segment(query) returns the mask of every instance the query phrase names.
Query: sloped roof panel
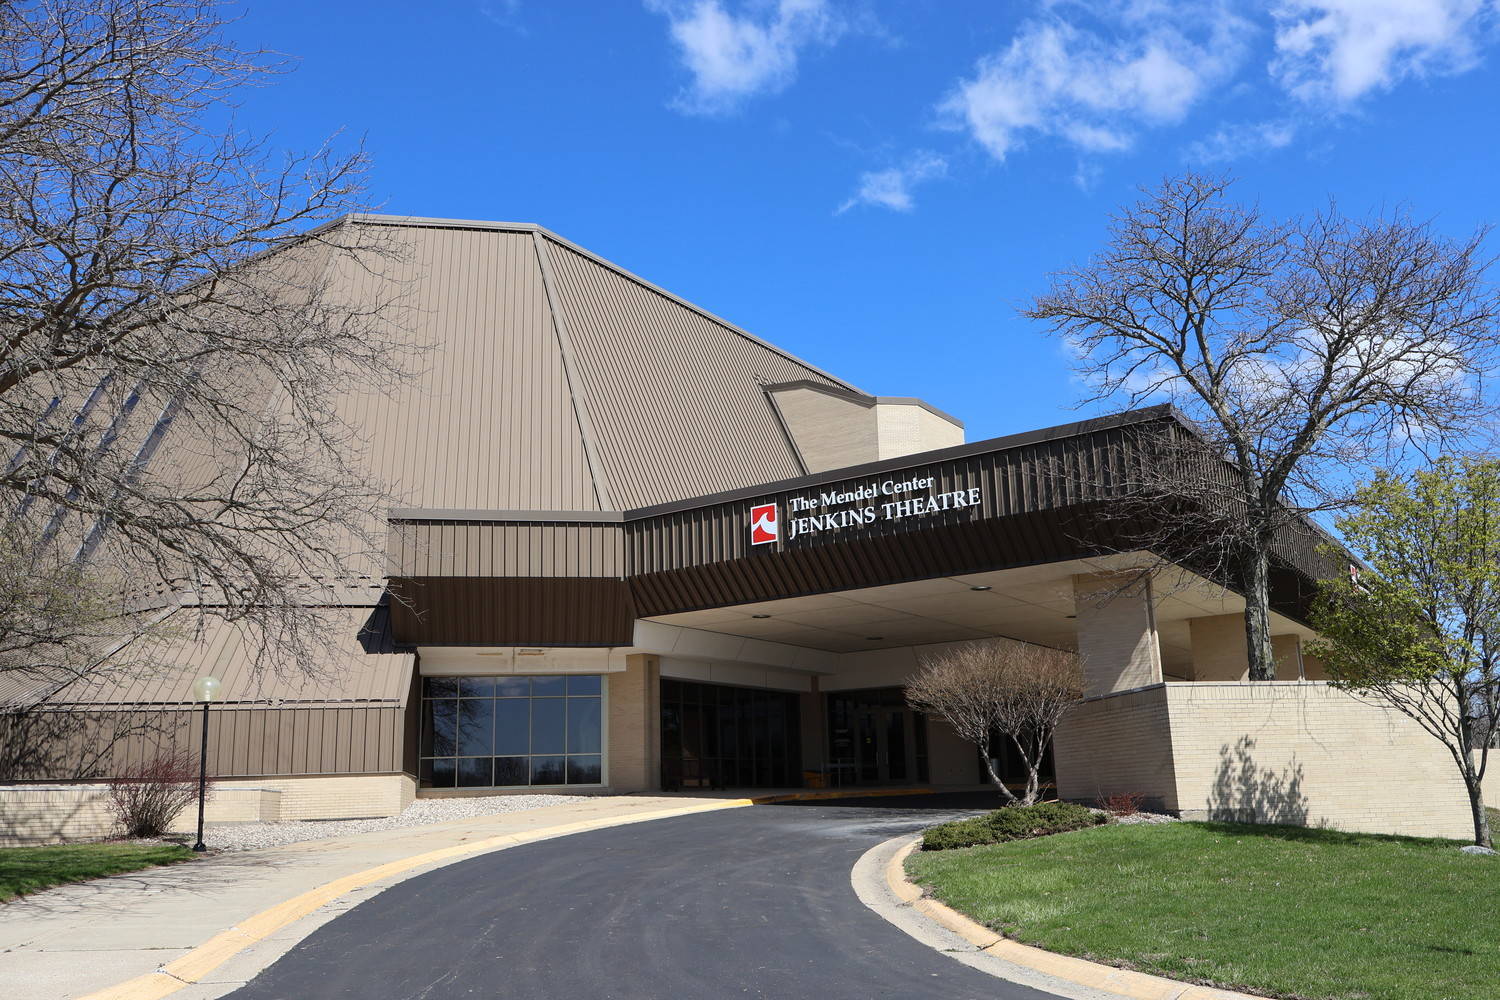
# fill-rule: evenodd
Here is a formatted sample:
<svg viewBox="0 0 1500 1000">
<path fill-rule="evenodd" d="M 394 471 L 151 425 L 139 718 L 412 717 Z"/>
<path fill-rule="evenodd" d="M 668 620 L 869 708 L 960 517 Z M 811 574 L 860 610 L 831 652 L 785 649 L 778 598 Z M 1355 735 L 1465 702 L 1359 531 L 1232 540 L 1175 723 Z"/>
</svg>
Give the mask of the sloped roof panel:
<svg viewBox="0 0 1500 1000">
<path fill-rule="evenodd" d="M 404 704 L 409 688 L 415 655 L 396 651 L 391 644 L 387 609 L 383 607 L 331 608 L 325 611 L 332 644 L 327 657 L 314 674 L 295 673 L 283 674 L 257 667 L 254 644 L 241 626 L 215 618 L 203 618 L 200 630 L 193 611 L 180 611 L 173 619 L 182 629 L 182 635 L 162 640 L 148 640 L 149 648 L 123 650 L 116 659 L 131 662 L 115 671 L 107 664 L 95 673 L 69 684 L 44 700 L 49 707 L 180 705 L 194 702 L 193 681 L 204 675 L 217 676 L 222 682 L 223 704 L 261 704 L 316 705 L 359 703 Z"/>
<path fill-rule="evenodd" d="M 608 477 L 614 506 L 625 509 L 800 475 L 802 470 L 762 390 L 762 384 L 808 379 L 838 385 L 819 371 L 559 241 L 544 237 L 561 313 L 575 351 L 592 426 Z"/>
<path fill-rule="evenodd" d="M 424 351 L 414 360 L 421 373 L 412 382 L 389 389 L 351 391 L 341 403 L 343 414 L 366 438 L 372 475 L 396 487 L 392 504 L 442 508 L 599 509 L 531 236 L 525 232 L 414 226 L 394 228 L 409 258 L 394 276 L 362 270 L 345 261 L 349 295 L 373 299 L 389 289 L 376 286 L 392 277 L 407 283 L 403 313 L 406 335 Z"/>
</svg>

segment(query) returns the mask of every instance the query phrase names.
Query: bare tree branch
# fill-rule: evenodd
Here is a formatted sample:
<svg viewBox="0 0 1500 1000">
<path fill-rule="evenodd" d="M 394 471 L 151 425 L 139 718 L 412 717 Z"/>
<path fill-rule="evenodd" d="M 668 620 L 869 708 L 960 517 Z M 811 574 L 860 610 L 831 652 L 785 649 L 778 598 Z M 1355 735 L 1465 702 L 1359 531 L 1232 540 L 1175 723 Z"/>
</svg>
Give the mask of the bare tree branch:
<svg viewBox="0 0 1500 1000">
<path fill-rule="evenodd" d="M 1076 654 L 1006 639 L 963 644 L 930 656 L 906 687 L 907 699 L 912 708 L 942 717 L 960 737 L 978 747 L 990 780 L 1007 804 L 1032 805 L 1040 796 L 1040 766 L 1060 719 L 1082 696 L 1082 676 Z M 1017 798 L 994 770 L 992 744 L 997 738 L 1010 740 L 1028 771 L 1025 794 Z"/>
<path fill-rule="evenodd" d="M 1070 345 L 1093 402 L 1171 403 L 1195 423 L 1203 436 L 1157 467 L 1170 470 L 1132 485 L 1141 510 L 1177 500 L 1206 515 L 1168 539 L 1143 533 L 1139 544 L 1175 561 L 1192 560 L 1222 567 L 1246 597 L 1246 635 L 1252 679 L 1274 677 L 1269 614 L 1269 581 L 1277 539 L 1318 511 L 1345 509 L 1361 472 L 1474 431 L 1494 412 L 1482 384 L 1495 363 L 1500 300 L 1487 280 L 1486 231 L 1455 242 L 1401 213 L 1359 222 L 1332 207 L 1302 222 L 1281 222 L 1229 199 L 1230 179 L 1189 175 L 1168 180 L 1114 217 L 1106 249 L 1085 265 L 1053 276 L 1051 289 L 1024 311 Z M 1182 482 L 1174 476 L 1183 466 L 1202 470 Z M 1195 449 L 1217 461 L 1201 467 Z"/>
<path fill-rule="evenodd" d="M 212 0 L 39 0 L 1 4 L 0 57 L 0 513 L 12 555 L 33 547 L 53 574 L 84 573 L 91 593 L 113 593 L 112 626 L 127 639 L 149 617 L 133 613 L 147 606 L 180 607 L 247 625 L 264 664 L 279 670 L 313 669 L 332 638 L 323 634 L 317 609 L 379 586 L 379 518 L 388 490 L 368 477 L 360 436 L 335 405 L 352 386 L 376 392 L 408 375 L 413 359 L 402 346 L 403 284 L 390 279 L 402 256 L 377 227 L 334 221 L 362 207 L 366 155 L 331 144 L 305 155 L 281 155 L 226 122 L 233 94 L 280 69 L 265 53 L 239 51 L 225 39 L 226 8 Z M 13 622 L 0 617 L 0 669 L 32 669 L 20 652 L 37 623 L 23 614 Z"/>
</svg>

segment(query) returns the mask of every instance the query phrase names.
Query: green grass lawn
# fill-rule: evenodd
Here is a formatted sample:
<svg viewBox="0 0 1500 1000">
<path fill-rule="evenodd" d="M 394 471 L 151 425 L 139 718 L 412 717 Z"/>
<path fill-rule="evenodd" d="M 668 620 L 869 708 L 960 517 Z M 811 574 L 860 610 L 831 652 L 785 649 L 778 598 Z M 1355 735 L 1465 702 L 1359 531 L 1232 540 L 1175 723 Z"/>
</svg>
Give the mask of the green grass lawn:
<svg viewBox="0 0 1500 1000">
<path fill-rule="evenodd" d="M 192 851 L 180 845 L 161 844 L 101 843 L 0 849 L 0 902 L 8 901 L 18 896 L 50 887 L 186 860 L 195 856 Z"/>
<path fill-rule="evenodd" d="M 1014 939 L 1040 947 L 1172 977 L 1272 995 L 1335 1000 L 1489 1000 L 1500 994 L 1500 939 L 1493 917 L 1500 892 L 1500 858 L 1464 855 L 1458 843 L 1237 824 L 1184 823 L 1161 825 L 1114 825 L 1037 839 L 958 850 L 914 853 L 907 863 L 911 876 L 944 902 Z"/>
</svg>

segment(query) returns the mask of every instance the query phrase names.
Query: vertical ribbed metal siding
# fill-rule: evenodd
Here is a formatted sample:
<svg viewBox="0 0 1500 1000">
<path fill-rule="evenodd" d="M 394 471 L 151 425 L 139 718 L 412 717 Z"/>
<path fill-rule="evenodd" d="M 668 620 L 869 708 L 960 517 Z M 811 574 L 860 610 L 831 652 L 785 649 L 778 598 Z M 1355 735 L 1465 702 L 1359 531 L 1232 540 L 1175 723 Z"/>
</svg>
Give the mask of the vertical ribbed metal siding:
<svg viewBox="0 0 1500 1000">
<path fill-rule="evenodd" d="M 560 300 L 578 357 L 593 423 L 617 507 L 635 507 L 790 477 L 801 471 L 759 385 L 804 378 L 825 382 L 825 377 L 549 239 L 547 244 Z"/>
<path fill-rule="evenodd" d="M 530 233 L 427 227 L 381 227 L 386 237 L 401 240 L 411 258 L 395 277 L 410 281 L 407 314 L 415 342 L 428 348 L 416 361 L 423 372 L 414 382 L 387 392 L 353 392 L 340 403 L 343 414 L 367 436 L 372 473 L 399 486 L 394 505 L 479 509 L 598 509 Z M 390 292 L 387 278 L 346 267 L 349 295 L 366 303 Z"/>
<path fill-rule="evenodd" d="M 230 777 L 289 775 L 391 773 L 403 770 L 404 719 L 408 710 L 393 704 L 376 707 L 283 708 L 211 708 L 208 769 L 211 776 Z M 198 757 L 203 715 L 201 709 L 174 708 L 157 711 L 146 709 L 68 713 L 68 724 L 51 732 L 50 745 L 31 755 L 20 773 L 0 776 L 7 780 L 64 780 L 74 778 L 80 760 L 90 759 L 109 742 L 107 734 L 128 733 L 113 745 L 100 763 L 99 775 L 116 775 L 128 767 L 150 761 L 163 751 L 179 750 Z M 0 717 L 0 738 L 23 729 L 25 718 Z"/>
<path fill-rule="evenodd" d="M 403 709 L 394 706 L 341 708 L 211 709 L 209 773 L 224 777 L 287 774 L 345 774 L 400 771 L 402 767 L 402 735 Z M 171 732 L 180 747 L 196 754 L 201 728 L 202 711 L 175 712 Z M 144 753 L 150 746 L 145 740 L 132 744 L 130 754 Z"/>
<path fill-rule="evenodd" d="M 256 662 L 256 648 L 239 626 L 214 617 L 204 620 L 202 636 L 194 636 L 195 613 L 181 610 L 167 623 L 183 631 L 180 637 L 139 643 L 121 652 L 113 660 L 126 666 L 111 669 L 112 663 L 58 691 L 48 702 L 57 705 L 163 705 L 193 701 L 192 686 L 197 677 L 210 674 L 221 679 L 224 703 L 259 701 L 308 702 L 366 701 L 399 703 L 404 697 L 414 665 L 414 654 L 402 652 L 365 653 L 358 642 L 359 633 L 375 608 L 330 608 L 323 612 L 329 637 L 337 645 L 311 675 Z"/>
<path fill-rule="evenodd" d="M 729 501 L 645 518 L 627 523 L 627 562 L 632 576 L 705 565 L 750 556 L 748 520 L 750 506 L 758 499 L 777 499 L 785 505 L 785 497 L 850 488 L 875 480 L 933 476 L 937 484 L 928 492 L 937 493 L 979 487 L 983 494 L 978 512 L 950 512 L 850 529 L 788 546 L 788 552 L 856 538 L 890 538 L 975 519 L 992 520 L 1059 510 L 1108 497 L 1123 453 L 1128 453 L 1131 430 L 1100 431 L 1084 437 L 1046 442 L 902 469 L 767 493 L 761 498 Z M 1024 547 L 1026 538 L 1015 540 Z"/>
<path fill-rule="evenodd" d="M 388 529 L 392 547 L 390 576 L 549 577 L 622 577 L 625 573 L 623 524 L 610 524 L 450 521 L 442 522 L 395 522 Z"/>
</svg>

